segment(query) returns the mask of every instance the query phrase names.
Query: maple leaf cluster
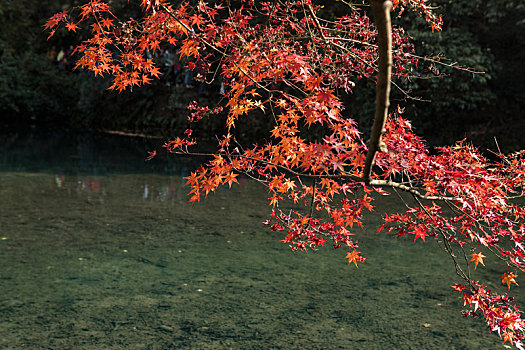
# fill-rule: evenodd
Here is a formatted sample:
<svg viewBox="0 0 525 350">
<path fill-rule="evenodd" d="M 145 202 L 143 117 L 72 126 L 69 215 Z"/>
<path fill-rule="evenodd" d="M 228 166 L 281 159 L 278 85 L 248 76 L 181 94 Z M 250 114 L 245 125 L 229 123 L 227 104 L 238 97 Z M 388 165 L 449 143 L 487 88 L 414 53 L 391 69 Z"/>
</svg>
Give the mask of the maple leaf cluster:
<svg viewBox="0 0 525 350">
<path fill-rule="evenodd" d="M 524 349 L 525 346 L 522 340 L 525 338 L 525 321 L 521 318 L 521 313 L 516 306 L 512 305 L 513 298 L 503 294 L 493 293 L 482 284 L 478 282 L 474 282 L 468 292 L 463 292 L 467 288 L 459 283 L 452 285 L 453 290 L 463 294 L 460 298 L 464 300 L 464 306 L 469 305 L 472 309 L 463 312 L 465 317 L 483 317 L 489 328 L 504 339 L 504 343 L 508 341 L 519 349 Z M 505 273 L 501 277 L 502 283 L 507 283 L 510 288 L 510 283 L 516 283 L 513 278 L 518 276 L 512 273 Z"/>
<path fill-rule="evenodd" d="M 375 80 L 378 69 L 377 28 L 364 11 L 351 7 L 347 15 L 334 19 L 323 19 L 319 14 L 319 7 L 309 0 L 241 1 L 242 6 L 230 7 L 228 1 L 206 1 L 186 2 L 176 7 L 164 0 L 142 0 L 144 17 L 119 21 L 106 1 L 93 0 L 68 12 L 57 13 L 45 25 L 52 35 L 62 25 L 73 32 L 80 26 L 90 27 L 91 36 L 76 47 L 79 58 L 76 66 L 113 79 L 110 89 L 122 90 L 149 83 L 160 75 L 160 70 L 147 54 L 171 45 L 187 63 L 187 69 L 196 69 L 202 82 L 220 79 L 225 88 L 221 102 L 215 106 L 202 106 L 191 102 L 189 120 L 195 124 L 204 118 L 223 118 L 227 131 L 218 141 L 217 152 L 208 154 L 210 160 L 186 178 L 190 191 L 190 203 L 196 203 L 222 185 L 233 186 L 241 172 L 267 187 L 272 214 L 265 224 L 274 231 L 283 232 L 285 242 L 294 250 L 314 250 L 328 242 L 336 248 L 346 247 L 348 264 L 366 261 L 351 233 L 355 226 L 363 227 L 363 214 L 374 210 L 373 196 L 404 192 L 412 198 L 399 196 L 406 205 L 406 212 L 384 214 L 384 222 L 379 229 L 398 236 L 413 235 L 414 241 L 432 238 L 449 254 L 464 285 L 457 283 L 452 287 L 459 292 L 468 289 L 461 298 L 475 310 L 466 312 L 471 316 L 480 310 L 491 329 L 520 348 L 524 324 L 512 298 L 493 293 L 471 278 L 470 267 L 485 266 L 483 252 L 498 257 L 517 270 L 525 270 L 525 208 L 513 199 L 524 196 L 525 168 L 525 151 L 503 156 L 499 151 L 488 158 L 466 141 L 432 150 L 413 131 L 401 108 L 390 114 L 380 134 L 379 151 L 370 157 L 371 148 L 341 100 L 341 94 L 350 93 L 359 79 Z M 411 79 L 418 62 L 413 46 L 402 28 L 392 26 L 392 76 L 397 79 Z M 236 126 L 248 113 L 274 121 L 264 143 L 242 146 L 235 137 Z M 442 17 L 434 14 L 425 0 L 393 0 L 396 12 L 414 11 L 424 16 L 433 30 L 440 30 Z M 166 151 L 177 154 L 199 154 L 191 149 L 197 142 L 190 129 L 165 145 Z M 500 277 L 509 290 L 517 275 L 509 270 Z M 305 210 L 282 210 L 286 203 L 304 206 Z M 464 256 L 465 264 L 458 261 L 457 256 Z M 469 247 L 474 251 L 467 259 Z"/>
</svg>

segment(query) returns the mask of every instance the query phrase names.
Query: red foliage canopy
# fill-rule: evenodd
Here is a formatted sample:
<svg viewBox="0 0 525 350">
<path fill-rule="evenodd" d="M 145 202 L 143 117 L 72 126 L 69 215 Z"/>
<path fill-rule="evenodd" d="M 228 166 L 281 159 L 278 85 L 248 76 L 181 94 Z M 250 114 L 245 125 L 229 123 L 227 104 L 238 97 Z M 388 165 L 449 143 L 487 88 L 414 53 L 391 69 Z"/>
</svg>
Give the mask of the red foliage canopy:
<svg viewBox="0 0 525 350">
<path fill-rule="evenodd" d="M 119 20 L 105 1 L 93 0 L 73 10 L 56 14 L 46 24 L 52 35 L 60 24 L 73 31 L 90 24 L 91 36 L 75 48 L 79 56 L 76 66 L 91 70 L 97 75 L 114 77 L 110 89 L 124 90 L 159 77 L 160 71 L 146 53 L 155 53 L 163 45 L 173 45 L 190 68 L 198 71 L 197 80 L 209 82 L 220 77 L 226 88 L 221 105 L 212 107 L 192 103 L 190 121 L 197 122 L 204 117 L 225 118 L 228 134 L 220 138 L 217 152 L 209 155 L 212 159 L 187 178 L 192 203 L 216 190 L 219 185 L 236 183 L 238 173 L 245 173 L 268 188 L 270 205 L 276 208 L 266 223 L 272 230 L 285 232 L 284 241 L 294 250 L 309 250 L 329 242 L 336 248 L 346 247 L 349 263 L 365 262 L 356 242 L 350 238 L 353 225 L 361 226 L 364 212 L 373 210 L 373 194 L 386 195 L 385 189 L 408 192 L 413 198 L 413 204 L 406 203 L 406 212 L 385 215 L 380 230 L 399 235 L 414 235 L 414 240 L 433 237 L 450 256 L 463 283 L 452 284 L 471 309 L 465 315 L 482 315 L 491 329 L 521 349 L 525 323 L 511 297 L 489 291 L 482 283 L 471 279 L 471 264 L 483 263 L 481 252 L 468 255 L 468 249 L 489 252 L 506 262 L 508 268 L 500 278 L 510 288 L 517 276 L 511 269 L 524 270 L 525 208 L 512 200 L 522 196 L 525 177 L 524 151 L 504 156 L 497 151 L 492 162 L 466 141 L 431 151 L 414 132 L 399 108 L 385 119 L 380 115 L 388 109 L 389 77 L 409 79 L 418 61 L 404 29 L 389 24 L 390 6 L 399 13 L 409 10 L 424 15 L 432 30 L 440 29 L 442 19 L 431 11 L 425 0 L 371 0 L 376 26 L 368 17 L 366 7 L 349 5 L 348 15 L 334 19 L 323 19 L 318 15 L 320 8 L 309 0 L 242 1 L 234 7 L 228 7 L 229 1 L 193 1 L 174 7 L 164 0 L 142 0 L 144 15 L 141 19 Z M 375 121 L 371 139 L 365 142 L 354 119 L 349 117 L 339 96 L 343 92 L 350 92 L 358 79 L 376 79 L 378 83 Z M 239 144 L 235 137 L 235 124 L 245 115 L 254 112 L 274 121 L 266 142 L 246 147 Z M 185 136 L 166 143 L 169 153 L 193 154 L 189 147 L 196 143 L 188 130 Z M 305 211 L 283 212 L 277 208 L 283 199 L 305 204 Z M 313 127 L 318 137 L 309 134 Z"/>
</svg>

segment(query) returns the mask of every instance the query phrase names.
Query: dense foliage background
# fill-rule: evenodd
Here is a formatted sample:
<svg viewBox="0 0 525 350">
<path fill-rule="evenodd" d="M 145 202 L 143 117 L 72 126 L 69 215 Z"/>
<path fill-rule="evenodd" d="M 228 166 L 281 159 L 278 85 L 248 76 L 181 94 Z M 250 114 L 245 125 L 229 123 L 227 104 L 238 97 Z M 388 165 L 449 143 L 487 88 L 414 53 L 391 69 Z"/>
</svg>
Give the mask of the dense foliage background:
<svg viewBox="0 0 525 350">
<path fill-rule="evenodd" d="M 467 138 L 480 146 L 494 148 L 494 136 L 498 138 L 501 149 L 507 151 L 524 147 L 520 132 L 525 126 L 524 111 L 525 92 L 522 87 L 525 83 L 525 38 L 521 34 L 525 29 L 525 4 L 519 0 L 433 0 L 438 12 L 443 14 L 445 24 L 442 32 L 429 32 L 427 26 L 422 20 L 408 16 L 395 19 L 413 37 L 417 52 L 422 56 L 443 53 L 449 60 L 485 73 L 473 75 L 467 72 L 421 61 L 419 68 L 430 78 L 399 82 L 415 99 L 405 99 L 400 91 L 394 91 L 394 102 L 406 106 L 406 116 L 414 121 L 416 131 L 434 145 L 451 143 L 458 139 Z M 219 98 L 220 83 L 202 86 L 193 82 L 189 88 L 182 80 L 175 84 L 162 79 L 150 85 L 119 94 L 105 90 L 108 84 L 104 79 L 94 77 L 89 73 L 72 70 L 73 57 L 64 65 L 57 61 L 57 54 L 61 49 L 66 52 L 82 38 L 82 33 L 60 32 L 47 42 L 42 26 L 47 18 L 58 11 L 74 6 L 77 1 L 45 0 L 37 2 L 27 0 L 7 1 L 0 2 L 0 19 L 3 24 L 0 34 L 0 101 L 1 127 L 5 130 L 19 129 L 34 125 L 50 127 L 78 127 L 99 130 L 122 130 L 153 134 L 168 135 L 183 131 L 186 125 L 186 106 L 191 99 L 209 103 Z M 367 130 L 373 115 L 374 90 L 371 81 L 361 81 L 345 102 L 354 117 L 362 123 L 362 130 Z M 251 117 L 249 124 L 242 131 L 246 138 L 257 138 L 265 128 L 265 119 Z M 124 0 L 111 1 L 121 15 L 127 17 L 139 15 L 138 8 Z M 211 120 L 200 124 L 199 134 L 213 137 L 222 123 Z M 338 1 L 324 8 L 329 13 L 339 14 L 347 8 Z M 157 59 L 163 65 L 163 56 Z"/>
</svg>

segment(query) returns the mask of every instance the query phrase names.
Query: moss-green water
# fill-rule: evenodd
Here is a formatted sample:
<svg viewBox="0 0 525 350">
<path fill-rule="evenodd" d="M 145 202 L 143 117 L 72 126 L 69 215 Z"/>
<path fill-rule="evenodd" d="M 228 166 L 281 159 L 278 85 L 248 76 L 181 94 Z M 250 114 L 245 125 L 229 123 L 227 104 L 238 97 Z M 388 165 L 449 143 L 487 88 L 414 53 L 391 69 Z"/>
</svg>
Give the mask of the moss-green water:
<svg viewBox="0 0 525 350">
<path fill-rule="evenodd" d="M 27 164 L 14 171 L 12 162 L 9 171 L 0 172 L 0 324 L 0 349 L 446 349 L 502 349 L 501 341 L 488 331 L 480 319 L 463 319 L 460 312 L 463 304 L 447 286 L 456 280 L 450 259 L 431 241 L 424 243 L 374 234 L 380 215 L 372 215 L 365 221 L 367 229 L 357 234 L 363 253 L 369 259 L 357 269 L 346 264 L 343 251 L 328 247 L 313 253 L 294 253 L 279 241 L 282 237 L 266 230 L 261 223 L 269 212 L 265 192 L 255 184 L 247 181 L 229 190 L 224 189 L 193 207 L 187 205 L 181 177 L 177 175 L 135 171 L 118 171 L 120 166 L 108 164 L 101 176 L 85 170 L 74 172 L 70 166 L 62 173 L 57 164 L 45 170 L 41 165 L 30 172 Z M 490 267 L 491 259 L 486 258 L 487 266 L 482 272 L 491 277 L 495 289 L 499 271 Z M 380 208 L 392 207 L 391 198 L 378 203 Z"/>
</svg>

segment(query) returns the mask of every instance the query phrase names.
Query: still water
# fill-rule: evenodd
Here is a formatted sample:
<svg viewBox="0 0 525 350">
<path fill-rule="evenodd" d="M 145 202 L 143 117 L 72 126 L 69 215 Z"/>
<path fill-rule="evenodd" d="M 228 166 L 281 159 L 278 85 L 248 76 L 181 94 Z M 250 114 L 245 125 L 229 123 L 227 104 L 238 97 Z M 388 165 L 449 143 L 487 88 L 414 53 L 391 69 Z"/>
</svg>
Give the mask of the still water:
<svg viewBox="0 0 525 350">
<path fill-rule="evenodd" d="M 72 135 L 54 132 L 0 137 L 0 349 L 429 349 L 504 349 L 501 341 L 489 332 L 480 319 L 464 319 L 461 314 L 462 303 L 447 285 L 456 281 L 452 264 L 433 242 L 422 243 L 375 234 L 381 212 L 395 205 L 389 197 L 378 202 L 378 212 L 365 220 L 365 230 L 356 233 L 368 262 L 357 268 L 346 264 L 343 251 L 326 247 L 316 252 L 295 253 L 279 241 L 282 237 L 261 225 L 269 213 L 264 189 L 245 179 L 230 190 L 222 189 L 194 207 L 188 205 L 183 177 L 196 167 L 199 160 L 162 156 L 146 163 L 146 153 L 162 143 L 107 135 Z M 487 257 L 487 267 L 483 271 L 494 283 L 488 287 L 496 288 L 498 271 L 490 268 L 492 261 Z"/>
</svg>

